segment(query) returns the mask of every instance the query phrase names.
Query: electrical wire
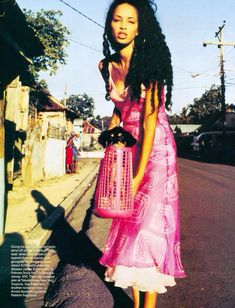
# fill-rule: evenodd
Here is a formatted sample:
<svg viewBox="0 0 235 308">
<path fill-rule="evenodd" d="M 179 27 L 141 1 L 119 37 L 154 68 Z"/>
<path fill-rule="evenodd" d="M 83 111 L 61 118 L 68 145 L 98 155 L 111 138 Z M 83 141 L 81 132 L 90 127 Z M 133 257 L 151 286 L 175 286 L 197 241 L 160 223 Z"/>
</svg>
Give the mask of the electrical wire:
<svg viewBox="0 0 235 308">
<path fill-rule="evenodd" d="M 172 65 L 173 67 L 187 73 L 192 74 L 194 73 L 192 72 L 182 68 L 175 65 Z"/>
<path fill-rule="evenodd" d="M 231 53 L 235 51 L 231 48 L 227 53 L 226 51 L 224 58 L 226 62 L 226 63 L 231 60 L 234 56 L 235 55 Z"/>
<path fill-rule="evenodd" d="M 199 89 L 204 89 L 208 87 L 206 86 L 201 86 L 197 87 L 191 87 L 177 88 L 173 88 L 173 91 L 184 90 Z"/>
<path fill-rule="evenodd" d="M 89 49 L 97 52 L 102 53 L 102 51 L 89 46 L 83 43 L 77 41 L 68 37 L 66 38 L 73 42 L 78 44 Z"/>
<path fill-rule="evenodd" d="M 58 0 L 69 7 L 73 10 L 75 11 L 82 16 L 92 22 L 98 26 L 102 28 L 104 28 L 104 26 L 103 26 L 91 18 L 86 15 L 80 11 L 76 9 L 76 8 L 71 5 L 63 0 Z"/>
<path fill-rule="evenodd" d="M 179 70 L 180 70 L 185 73 L 190 74 L 191 77 L 194 78 L 201 75 L 208 75 L 216 77 L 218 76 L 218 73 L 206 71 L 200 72 L 195 72 L 189 71 L 180 67 L 173 65 L 171 65 L 175 68 Z"/>
</svg>

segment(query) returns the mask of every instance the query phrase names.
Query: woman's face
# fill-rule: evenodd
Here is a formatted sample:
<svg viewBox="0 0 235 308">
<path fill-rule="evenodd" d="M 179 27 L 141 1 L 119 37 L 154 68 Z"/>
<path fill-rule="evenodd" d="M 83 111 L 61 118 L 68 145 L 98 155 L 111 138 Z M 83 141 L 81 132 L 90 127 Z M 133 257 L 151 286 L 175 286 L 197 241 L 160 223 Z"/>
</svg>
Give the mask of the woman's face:
<svg viewBox="0 0 235 308">
<path fill-rule="evenodd" d="M 126 45 L 130 44 L 138 33 L 138 14 L 137 9 L 133 6 L 129 4 L 125 3 L 118 5 L 114 11 L 113 17 L 111 23 L 111 27 L 113 38 L 117 43 Z"/>
</svg>

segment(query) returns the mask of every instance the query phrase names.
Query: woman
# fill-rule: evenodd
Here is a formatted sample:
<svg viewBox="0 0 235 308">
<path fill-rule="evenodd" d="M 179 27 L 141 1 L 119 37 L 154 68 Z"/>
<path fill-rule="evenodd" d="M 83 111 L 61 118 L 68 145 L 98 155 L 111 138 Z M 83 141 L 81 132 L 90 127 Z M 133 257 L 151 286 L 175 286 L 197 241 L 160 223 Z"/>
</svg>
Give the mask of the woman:
<svg viewBox="0 0 235 308">
<path fill-rule="evenodd" d="M 139 291 L 145 292 L 144 308 L 156 306 L 157 293 L 164 293 L 167 286 L 175 285 L 174 278 L 184 277 L 185 275 L 180 259 L 180 255 L 178 207 L 178 194 L 176 152 L 175 142 L 167 120 L 165 109 L 170 109 L 171 101 L 172 75 L 171 56 L 155 14 L 154 6 L 151 0 L 114 0 L 108 11 L 106 20 L 103 45 L 105 58 L 99 63 L 99 68 L 105 81 L 106 95 L 107 101 L 111 98 L 115 105 L 109 128 L 110 129 L 123 123 L 123 127 L 136 138 L 137 142 L 133 148 L 133 159 L 134 175 L 133 186 L 135 211 L 131 217 L 126 219 L 114 219 L 109 234 L 104 252 L 99 262 L 107 268 L 105 275 L 107 281 L 114 281 L 116 286 L 125 287 L 131 286 L 133 291 L 134 307 L 139 307 L 140 298 Z M 164 103 L 164 85 L 166 89 L 166 99 Z M 116 52 L 111 56 L 110 47 Z"/>
<path fill-rule="evenodd" d="M 67 141 L 66 148 L 66 173 L 72 173 L 74 169 L 73 168 L 73 138 L 74 137 L 70 136 Z"/>
</svg>

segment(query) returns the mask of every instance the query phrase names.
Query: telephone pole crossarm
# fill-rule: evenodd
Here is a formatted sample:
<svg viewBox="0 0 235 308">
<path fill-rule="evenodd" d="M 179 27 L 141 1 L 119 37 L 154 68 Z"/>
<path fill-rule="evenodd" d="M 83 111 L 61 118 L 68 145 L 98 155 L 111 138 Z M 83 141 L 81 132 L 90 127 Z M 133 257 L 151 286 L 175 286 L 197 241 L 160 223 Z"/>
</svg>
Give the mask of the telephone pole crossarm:
<svg viewBox="0 0 235 308">
<path fill-rule="evenodd" d="M 203 44 L 204 48 L 205 47 L 208 45 L 217 45 L 218 47 L 223 46 L 230 46 L 235 47 L 235 42 L 225 42 L 227 43 L 218 42 L 204 41 Z"/>
</svg>

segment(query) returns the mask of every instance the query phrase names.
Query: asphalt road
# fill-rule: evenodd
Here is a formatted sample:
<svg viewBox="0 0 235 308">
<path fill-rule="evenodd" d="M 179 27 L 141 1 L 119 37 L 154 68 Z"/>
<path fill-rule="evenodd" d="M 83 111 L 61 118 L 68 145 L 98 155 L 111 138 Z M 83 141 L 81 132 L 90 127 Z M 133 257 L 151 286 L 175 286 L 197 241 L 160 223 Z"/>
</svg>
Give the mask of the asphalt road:
<svg viewBox="0 0 235 308">
<path fill-rule="evenodd" d="M 235 167 L 203 163 L 183 159 L 179 159 L 180 208 L 181 220 L 181 247 L 183 263 L 188 277 L 184 279 L 178 279 L 175 287 L 169 288 L 167 293 L 160 295 L 158 299 L 158 308 L 210 308 L 235 307 L 235 243 L 234 239 L 235 229 L 234 219 L 235 215 Z M 94 184 L 69 217 L 69 221 L 63 220 L 59 222 L 53 233 L 51 243 L 55 245 L 60 260 L 56 272 L 56 282 L 50 286 L 46 295 L 45 307 L 97 308 L 104 307 L 110 308 L 114 307 L 125 308 L 132 307 L 131 294 L 129 288 L 125 292 L 121 289 L 113 287 L 111 283 L 104 283 L 103 278 L 104 269 L 98 263 L 107 233 L 111 221 L 94 217 L 89 209 L 94 188 Z"/>
</svg>

